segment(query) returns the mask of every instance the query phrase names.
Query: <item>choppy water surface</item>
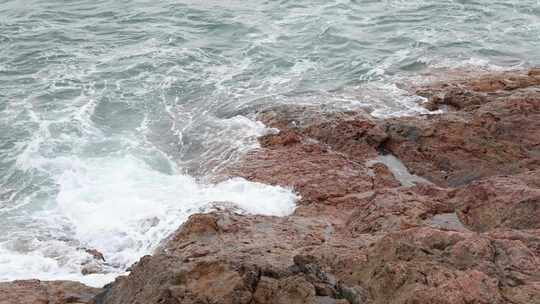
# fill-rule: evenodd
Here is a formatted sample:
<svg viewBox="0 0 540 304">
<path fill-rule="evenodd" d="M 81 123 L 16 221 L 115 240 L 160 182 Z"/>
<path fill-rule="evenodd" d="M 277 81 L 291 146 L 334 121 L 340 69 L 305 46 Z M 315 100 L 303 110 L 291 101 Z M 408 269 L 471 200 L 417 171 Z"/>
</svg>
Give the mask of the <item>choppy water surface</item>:
<svg viewBox="0 0 540 304">
<path fill-rule="evenodd" d="M 364 108 L 376 115 L 412 115 L 418 111 L 419 98 L 405 94 L 396 84 L 432 68 L 471 67 L 485 70 L 524 67 L 540 63 L 540 0 L 492 1 L 366 1 L 301 1 L 11 1 L 0 0 L 0 225 L 0 280 L 27 278 L 80 280 L 98 286 L 111 280 L 142 255 L 151 252 L 162 238 L 175 229 L 190 213 L 207 209 L 210 201 L 232 201 L 247 212 L 282 215 L 293 210 L 295 197 L 290 190 L 235 179 L 217 184 L 205 182 L 215 171 L 244 151 L 256 146 L 256 137 L 268 131 L 265 126 L 241 114 L 262 106 L 293 103 L 324 104 L 341 108 Z M 108 263 L 103 274 L 81 276 L 81 266 L 89 257 L 82 247 L 102 250 Z"/>
</svg>

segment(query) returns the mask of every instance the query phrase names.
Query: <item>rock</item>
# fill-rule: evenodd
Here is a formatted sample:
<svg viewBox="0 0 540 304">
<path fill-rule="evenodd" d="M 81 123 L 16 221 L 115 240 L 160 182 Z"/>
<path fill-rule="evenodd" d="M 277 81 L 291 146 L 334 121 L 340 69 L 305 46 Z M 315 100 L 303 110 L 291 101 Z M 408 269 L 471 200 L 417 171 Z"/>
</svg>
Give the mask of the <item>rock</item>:
<svg viewBox="0 0 540 304">
<path fill-rule="evenodd" d="M 392 172 L 385 164 L 381 163 L 368 164 L 368 168 L 372 170 L 373 174 L 373 182 L 376 188 L 396 188 L 402 185 L 402 184 Z"/>
<path fill-rule="evenodd" d="M 81 272 L 83 275 L 87 275 L 92 274 L 99 273 L 103 271 L 102 265 L 98 263 L 94 262 L 90 262 L 82 265 Z"/>
<path fill-rule="evenodd" d="M 229 175 L 241 176 L 251 180 L 280 186 L 292 187 L 302 196 L 301 204 L 318 203 L 324 203 L 333 204 L 332 199 L 336 199 L 352 193 L 361 193 L 373 188 L 373 182 L 368 169 L 362 164 L 351 161 L 341 154 L 327 149 L 318 144 L 308 144 L 302 145 L 297 145 L 268 149 L 261 149 L 247 155 L 242 162 L 227 171 Z"/>
<path fill-rule="evenodd" d="M 260 285 L 258 285 L 254 295 L 254 303 L 261 304 L 268 304 L 272 303 L 279 304 L 315 304 L 317 301 L 314 287 L 301 276 L 293 276 L 282 280 L 278 280 L 266 278 L 261 279 Z"/>
<path fill-rule="evenodd" d="M 93 257 L 94 257 L 94 259 L 103 261 L 104 263 L 105 261 L 105 256 L 104 258 L 103 253 L 100 252 L 95 249 L 85 249 L 84 251 Z"/>
<path fill-rule="evenodd" d="M 85 251 L 85 252 L 91 256 L 91 259 L 89 259 L 83 262 L 81 266 L 81 274 L 86 275 L 98 273 L 102 273 L 105 260 L 105 259 L 102 253 L 96 249 L 80 248 L 80 249 Z"/>
<path fill-rule="evenodd" d="M 425 221 L 439 214 L 453 211 L 453 206 L 432 195 L 427 196 L 422 193 L 426 189 L 413 187 L 404 189 L 383 189 L 375 191 L 371 196 L 359 201 L 357 207 L 348 220 L 346 225 L 353 235 L 372 233 L 385 233 L 426 225 Z M 427 185 L 423 187 L 431 187 Z"/>
<path fill-rule="evenodd" d="M 102 290 L 95 288 L 90 288 L 80 283 L 67 281 L 58 281 L 50 282 L 35 280 L 25 280 L 23 281 L 16 281 L 5 283 L 0 283 L 0 304 L 54 304 L 77 303 L 86 303 L 91 304 L 95 303 L 93 298 Z"/>
<path fill-rule="evenodd" d="M 342 119 L 337 119 L 330 122 L 325 122 L 318 124 L 313 124 L 304 130 L 306 136 L 313 138 L 329 146 L 334 150 L 345 154 L 352 158 L 359 159 L 365 159 L 369 157 L 374 157 L 378 155 L 378 148 L 387 138 L 386 132 L 374 121 L 361 117 L 353 116 Z"/>
<path fill-rule="evenodd" d="M 389 137 L 384 144 L 384 148 L 392 153 L 404 163 L 412 173 L 424 177 L 441 186 L 460 186 L 481 178 L 497 175 L 509 175 L 540 167 L 540 92 L 531 90 L 527 92 L 516 91 L 510 96 L 490 99 L 473 110 L 462 112 L 452 112 L 441 115 L 433 115 L 420 118 L 399 118 L 387 120 L 384 126 Z"/>
<path fill-rule="evenodd" d="M 214 216 L 207 214 L 195 214 L 190 216 L 186 222 L 182 225 L 179 234 L 183 236 L 195 237 L 206 236 L 212 236 L 220 231 L 217 220 Z"/>
<path fill-rule="evenodd" d="M 266 124 L 272 127 L 279 129 L 283 135 L 277 137 L 276 140 L 286 135 L 289 139 L 292 135 L 296 143 L 302 138 L 308 138 L 313 141 L 321 143 L 329 147 L 333 150 L 355 157 L 368 159 L 367 158 L 377 156 L 377 150 L 382 143 L 387 139 L 387 135 L 382 127 L 373 118 L 362 112 L 337 112 L 326 109 L 324 107 L 308 106 L 290 106 L 272 107 L 259 113 L 258 118 Z M 263 137 L 262 145 L 264 146 L 265 141 Z"/>
<path fill-rule="evenodd" d="M 540 291 L 523 282 L 538 282 L 540 265 L 538 258 L 525 243 L 514 244 L 510 239 L 494 239 L 487 235 L 445 231 L 425 227 L 411 229 L 388 234 L 370 249 L 366 263 L 353 266 L 352 279 L 365 287 L 374 303 L 506 303 L 508 298 L 529 300 L 532 294 L 538 295 Z M 507 253 L 511 247 L 512 253 Z M 529 269 L 536 269 L 532 273 Z"/>
<path fill-rule="evenodd" d="M 540 183 L 540 169 L 527 173 L 524 177 L 529 183 L 523 180 L 520 175 L 514 176 L 504 176 L 494 177 L 473 182 L 457 192 L 454 200 L 460 204 L 458 211 L 459 219 L 473 230 L 482 232 L 498 228 L 527 229 L 540 229 L 540 188 L 531 183 L 531 177 L 534 177 L 535 184 Z"/>
<path fill-rule="evenodd" d="M 272 148 L 273 147 L 290 146 L 301 142 L 302 138 L 299 134 L 291 130 L 282 131 L 277 134 L 271 134 L 263 136 L 258 139 L 262 147 Z"/>
<path fill-rule="evenodd" d="M 540 85 L 540 77 L 538 77 L 539 68 L 533 68 L 526 73 L 520 72 L 494 73 L 471 77 L 462 77 L 456 80 L 432 83 L 426 86 L 420 87 L 416 89 L 416 93 L 422 96 L 427 97 L 429 101 L 426 106 L 431 110 L 439 109 L 443 106 L 447 106 L 458 110 L 476 108 L 480 105 L 487 103 L 500 97 L 507 98 L 515 93 L 516 90 L 523 90 Z"/>
<path fill-rule="evenodd" d="M 521 303 L 540 304 L 540 283 L 534 282 L 535 283 L 527 284 L 523 285 L 512 288 L 503 288 L 503 292 L 507 300 L 511 303 Z"/>
<path fill-rule="evenodd" d="M 294 253 L 321 243 L 314 241 L 313 234 L 321 230 L 327 224 L 316 218 L 293 217 L 288 219 L 263 216 L 245 216 L 222 211 L 206 214 L 193 215 L 154 255 L 142 258 L 133 268 L 129 276 L 118 278 L 103 296 L 103 303 L 225 303 L 278 303 L 318 303 L 315 284 L 325 284 L 335 289 L 335 282 L 328 279 L 331 275 L 324 273 L 321 266 L 310 264 L 309 269 L 318 269 L 320 272 L 311 272 L 306 269 L 290 270 L 295 264 Z M 195 253 L 203 251 L 207 253 L 199 256 Z M 205 231 L 202 238 L 199 231 Z"/>
<path fill-rule="evenodd" d="M 260 119 L 271 126 L 281 128 L 279 133 L 266 135 L 260 139 L 262 148 L 249 153 L 238 163 L 229 167 L 225 173 L 229 176 L 241 176 L 251 180 L 271 184 L 292 187 L 302 196 L 301 204 L 321 203 L 333 205 L 351 201 L 353 195 L 383 187 L 399 187 L 399 183 L 384 164 L 368 165 L 367 160 L 377 157 L 379 146 L 386 140 L 387 136 L 383 129 L 373 120 L 364 115 L 356 113 L 323 113 L 321 118 L 315 119 L 312 115 L 317 112 L 312 107 L 304 112 L 305 108 L 281 108 L 266 109 L 260 115 Z"/>
<path fill-rule="evenodd" d="M 530 169 L 539 168 L 540 160 L 540 78 L 535 78 L 533 70 L 529 75 L 522 73 L 511 73 L 491 74 L 475 79 L 461 80 L 448 83 L 430 85 L 419 89 L 420 93 L 431 98 L 431 108 L 438 108 L 442 105 L 450 106 L 454 110 L 441 115 L 430 115 L 419 118 L 413 117 L 390 119 L 385 122 L 385 128 L 388 138 L 384 144 L 384 148 L 390 151 L 405 163 L 410 170 L 440 185 L 449 186 L 460 186 L 480 178 L 504 174 L 515 174 Z"/>
<path fill-rule="evenodd" d="M 528 76 L 538 78 L 540 78 L 540 68 L 536 67 L 538 68 L 533 68 L 529 70 L 528 75 Z"/>
<path fill-rule="evenodd" d="M 92 256 L 95 260 L 105 262 L 105 259 L 103 254 L 99 251 L 95 249 L 91 249 L 83 248 L 85 252 Z"/>
</svg>

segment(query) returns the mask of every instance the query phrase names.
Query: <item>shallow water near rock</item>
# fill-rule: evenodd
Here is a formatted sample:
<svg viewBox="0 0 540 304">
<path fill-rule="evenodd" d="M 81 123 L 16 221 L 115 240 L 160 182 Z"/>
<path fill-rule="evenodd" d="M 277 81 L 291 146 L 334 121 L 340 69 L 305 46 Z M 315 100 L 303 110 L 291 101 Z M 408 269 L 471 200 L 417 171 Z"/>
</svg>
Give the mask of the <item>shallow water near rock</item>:
<svg viewBox="0 0 540 304">
<path fill-rule="evenodd" d="M 469 231 L 461 222 L 458 217 L 456 213 L 446 213 L 442 214 L 438 214 L 434 216 L 428 220 L 429 225 L 436 228 L 445 230 L 462 231 Z"/>
<path fill-rule="evenodd" d="M 376 159 L 368 161 L 368 165 L 379 163 L 384 164 L 391 172 L 398 182 L 399 181 L 401 185 L 406 187 L 413 186 L 418 183 L 433 184 L 426 179 L 417 175 L 410 173 L 406 167 L 398 158 L 391 154 L 379 155 Z"/>
<path fill-rule="evenodd" d="M 241 1 L 119 2 L 3 1 L 0 7 L 0 200 L 0 221 L 4 230 L 0 238 L 0 280 L 30 278 L 79 280 L 97 287 L 113 279 L 139 258 L 151 251 L 190 214 L 211 207 L 211 201 L 230 201 L 245 212 L 278 215 L 291 213 L 296 197 L 291 190 L 235 179 L 214 184 L 208 182 L 215 172 L 257 144 L 255 139 L 270 130 L 246 114 L 250 109 L 279 104 L 322 104 L 342 109 L 366 109 L 376 116 L 411 115 L 426 112 L 417 104 L 423 100 L 401 89 L 399 84 L 414 79 L 420 72 L 457 67 L 479 70 L 497 70 L 528 66 L 540 63 L 540 4 L 537 0 L 515 1 L 386 1 Z M 81 265 L 91 258 L 82 248 L 94 248 L 103 253 L 108 263 L 101 274 L 81 275 Z"/>
</svg>

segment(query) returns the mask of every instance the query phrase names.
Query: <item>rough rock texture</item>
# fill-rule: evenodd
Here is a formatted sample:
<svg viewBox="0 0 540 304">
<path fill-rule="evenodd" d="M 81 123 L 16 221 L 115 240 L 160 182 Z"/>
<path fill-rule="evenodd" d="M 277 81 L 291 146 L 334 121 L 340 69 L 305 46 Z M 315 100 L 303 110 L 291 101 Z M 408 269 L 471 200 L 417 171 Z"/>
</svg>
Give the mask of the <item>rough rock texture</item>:
<svg viewBox="0 0 540 304">
<path fill-rule="evenodd" d="M 425 220 L 431 218 L 436 215 L 454 211 L 452 206 L 436 197 L 425 195 L 416 187 L 404 189 L 384 189 L 375 191 L 369 196 L 363 199 L 359 199 L 354 211 L 346 223 L 346 227 L 351 230 L 354 234 L 361 234 L 370 233 L 375 234 L 386 233 L 426 225 Z"/>
<path fill-rule="evenodd" d="M 442 114 L 377 120 L 363 113 L 337 112 L 316 107 L 293 106 L 264 109 L 258 113 L 260 120 L 280 131 L 260 138 L 261 146 L 222 173 L 228 176 L 241 176 L 251 180 L 294 188 L 301 197 L 298 207 L 292 215 L 284 217 L 241 215 L 227 209 L 205 214 L 192 215 L 152 256 L 147 256 L 131 267 L 131 273 L 104 287 L 94 299 L 95 303 L 170 303 L 244 303 L 249 304 L 284 303 L 342 304 L 381 303 L 500 303 L 527 304 L 540 302 L 540 70 L 532 70 L 527 73 L 504 73 L 442 83 L 417 88 L 419 93 L 429 98 L 428 108 L 445 110 Z M 432 182 L 417 177 L 404 184 L 402 167 L 380 162 L 381 155 L 390 153 L 400 159 L 410 171 Z M 8 293 L 8 299 L 18 299 L 16 283 L 1 284 L 0 291 Z M 38 282 L 26 288 L 31 296 L 41 295 L 46 288 Z"/>
<path fill-rule="evenodd" d="M 341 294 L 344 287 L 333 276 L 326 273 L 312 257 L 303 255 L 327 242 L 332 234 L 333 226 L 319 218 L 290 217 L 286 218 L 255 216 L 243 216 L 227 212 L 193 215 L 155 255 L 142 258 L 134 267 L 130 275 L 124 278 L 118 278 L 111 286 L 107 287 L 103 299 L 104 303 L 343 303 Z M 339 244 L 339 246 L 363 246 L 363 239 L 351 244 Z"/>
<path fill-rule="evenodd" d="M 513 74 L 491 75 L 467 82 L 448 83 L 421 89 L 422 93 L 431 97 L 430 104 L 441 105 L 451 105 L 461 111 L 452 111 L 445 114 L 392 119 L 384 123 L 388 138 L 383 146 L 404 162 L 410 170 L 440 185 L 449 186 L 460 186 L 483 177 L 508 174 L 515 174 L 528 169 L 540 168 L 540 76 L 534 73 L 524 74 Z"/>
<path fill-rule="evenodd" d="M 6 283 L 0 283 L 0 304 L 55 304 L 78 303 L 86 303 L 91 304 L 95 303 L 94 298 L 100 291 L 100 289 L 88 287 L 80 283 L 65 281 L 60 281 L 48 282 L 36 280 L 26 280 L 24 281 L 17 281 Z"/>
<path fill-rule="evenodd" d="M 353 266 L 352 280 L 367 288 L 375 303 L 539 303 L 540 259 L 532 249 L 534 242 L 538 242 L 538 234 L 528 234 L 519 240 L 513 239 L 512 235 L 497 235 L 454 232 L 424 227 L 405 230 L 389 234 L 378 242 L 369 250 L 366 262 Z"/>
<path fill-rule="evenodd" d="M 373 120 L 363 115 L 348 113 L 326 113 L 320 124 L 315 124 L 310 114 L 317 111 L 309 107 L 297 107 L 291 114 L 292 108 L 279 108 L 265 111 L 259 117 L 270 126 L 283 128 L 279 133 L 265 136 L 260 139 L 262 149 L 251 152 L 236 166 L 228 169 L 228 175 L 244 177 L 251 180 L 272 184 L 292 187 L 302 195 L 302 203 L 317 203 L 334 204 L 345 195 L 353 195 L 382 186 L 399 186 L 395 179 L 384 165 L 380 164 L 374 168 L 380 174 L 374 174 L 373 170 L 366 165 L 366 161 L 378 156 L 377 147 L 386 139 L 385 134 Z M 388 183 L 378 183 L 379 179 Z"/>
<path fill-rule="evenodd" d="M 495 98 L 506 98 L 516 94 L 516 91 L 523 90 L 536 89 L 540 84 L 540 69 L 531 69 L 527 73 L 517 72 L 490 74 L 483 75 L 475 78 L 461 79 L 430 84 L 427 86 L 416 89 L 418 94 L 429 98 L 429 102 L 426 107 L 434 110 L 447 106 L 457 110 L 477 107 L 490 102 Z"/>
<path fill-rule="evenodd" d="M 488 231 L 497 228 L 530 229 L 540 229 L 540 186 L 540 170 L 536 170 L 513 176 L 498 176 L 474 182 L 458 191 L 454 200 L 460 204 L 458 211 L 459 216 L 462 222 L 476 231 Z"/>
</svg>

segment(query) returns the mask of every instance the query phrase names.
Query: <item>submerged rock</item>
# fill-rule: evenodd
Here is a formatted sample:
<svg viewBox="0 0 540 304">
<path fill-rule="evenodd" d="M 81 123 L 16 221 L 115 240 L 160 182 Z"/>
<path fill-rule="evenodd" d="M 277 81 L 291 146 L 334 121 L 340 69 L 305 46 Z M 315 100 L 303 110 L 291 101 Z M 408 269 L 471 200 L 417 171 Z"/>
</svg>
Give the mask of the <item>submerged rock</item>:
<svg viewBox="0 0 540 304">
<path fill-rule="evenodd" d="M 81 264 L 81 274 L 86 275 L 98 273 L 103 273 L 105 264 L 105 259 L 103 254 L 99 251 L 95 249 L 81 248 L 81 250 L 83 250 L 88 254 L 89 254 L 91 258 Z"/>
<path fill-rule="evenodd" d="M 84 251 L 90 255 L 97 261 L 105 262 L 105 259 L 103 254 L 99 251 L 95 249 L 91 249 L 83 248 Z"/>
</svg>

